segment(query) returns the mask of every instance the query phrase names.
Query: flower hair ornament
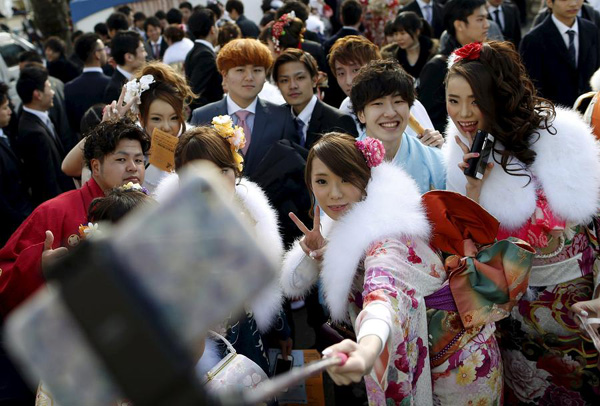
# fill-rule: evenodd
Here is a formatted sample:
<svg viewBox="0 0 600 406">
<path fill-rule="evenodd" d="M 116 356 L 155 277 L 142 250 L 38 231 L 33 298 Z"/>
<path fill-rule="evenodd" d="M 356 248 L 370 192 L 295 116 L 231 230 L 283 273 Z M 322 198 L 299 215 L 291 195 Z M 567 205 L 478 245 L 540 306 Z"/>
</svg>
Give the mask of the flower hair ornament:
<svg viewBox="0 0 600 406">
<path fill-rule="evenodd" d="M 244 131 L 240 126 L 234 126 L 232 119 L 229 115 L 220 115 L 213 118 L 211 123 L 219 135 L 226 140 L 229 144 L 234 157 L 234 160 L 240 173 L 243 169 L 243 158 L 239 152 L 239 150 L 245 147 L 246 141 Z"/>
<path fill-rule="evenodd" d="M 354 142 L 356 147 L 363 155 L 369 168 L 373 168 L 379 165 L 383 162 L 385 155 L 385 149 L 383 144 L 380 140 L 369 137 L 367 137 L 363 140 Z"/>
<path fill-rule="evenodd" d="M 81 224 L 78 229 L 80 239 L 83 240 L 89 240 L 101 234 L 101 233 L 98 227 L 98 223 L 94 223 L 88 222 L 88 224 L 86 225 Z"/>
<path fill-rule="evenodd" d="M 452 67 L 455 63 L 461 60 L 465 59 L 470 61 L 479 59 L 483 45 L 481 42 L 473 42 L 455 50 L 448 59 L 448 68 Z"/>
<path fill-rule="evenodd" d="M 273 25 L 271 29 L 271 40 L 273 41 L 276 52 L 279 53 L 281 52 L 280 43 L 279 39 L 281 36 L 286 34 L 285 27 L 287 26 L 296 18 L 295 11 L 290 12 L 282 15 Z"/>
<path fill-rule="evenodd" d="M 147 195 L 150 195 L 149 191 L 144 187 L 139 184 L 131 182 L 128 183 L 117 188 L 117 189 L 122 191 L 129 190 L 134 190 L 142 192 Z"/>
<path fill-rule="evenodd" d="M 151 84 L 155 82 L 154 76 L 149 74 L 142 76 L 139 80 L 133 79 L 126 83 L 126 92 L 123 100 L 126 105 L 128 103 L 136 97 L 137 97 L 137 103 L 133 104 L 131 108 L 132 113 L 136 114 L 140 111 L 137 106 L 141 103 L 141 96 L 143 92 L 149 89 Z"/>
</svg>

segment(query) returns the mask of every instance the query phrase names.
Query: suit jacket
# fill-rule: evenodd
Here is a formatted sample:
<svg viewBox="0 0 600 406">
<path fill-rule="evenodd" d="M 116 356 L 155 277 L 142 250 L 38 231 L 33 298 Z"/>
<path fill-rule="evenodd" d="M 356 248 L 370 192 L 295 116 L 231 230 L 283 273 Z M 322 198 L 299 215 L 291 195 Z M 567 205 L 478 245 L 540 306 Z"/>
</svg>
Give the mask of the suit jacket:
<svg viewBox="0 0 600 406">
<path fill-rule="evenodd" d="M 358 135 L 356 125 L 353 118 L 349 115 L 345 114 L 339 110 L 328 105 L 317 99 L 317 102 L 312 113 L 309 125 L 307 130 L 305 148 L 310 149 L 314 143 L 320 139 L 323 134 L 334 131 L 349 134 L 356 138 Z M 291 107 L 285 105 L 288 109 Z"/>
<path fill-rule="evenodd" d="M 0 225 L 0 246 L 3 246 L 11 235 L 32 211 L 33 207 L 28 191 L 27 185 L 24 181 L 22 174 L 22 165 L 19 159 L 10 146 L 0 138 Z"/>
<path fill-rule="evenodd" d="M 331 48 L 338 39 L 351 35 L 358 35 L 362 36 L 361 32 L 352 28 L 342 28 L 338 31 L 327 40 L 323 44 L 324 51 L 326 56 L 328 55 Z"/>
<path fill-rule="evenodd" d="M 64 56 L 53 62 L 47 62 L 47 68 L 49 75 L 55 77 L 59 79 L 64 83 L 71 81 L 81 73 L 77 66 L 68 60 Z"/>
<path fill-rule="evenodd" d="M 297 138 L 296 132 L 292 117 L 289 109 L 283 106 L 279 106 L 259 98 L 256 107 L 256 112 L 251 137 L 250 145 L 244 159 L 244 176 L 251 177 L 268 150 L 273 145 L 279 140 L 283 139 L 294 140 Z M 210 124 L 213 117 L 228 114 L 227 105 L 227 99 L 226 97 L 221 100 L 193 110 L 191 124 L 196 125 L 203 125 Z"/>
<path fill-rule="evenodd" d="M 116 69 L 115 69 L 113 74 L 105 88 L 104 93 L 103 99 L 106 104 L 110 104 L 113 100 L 117 101 L 119 98 L 122 91 L 123 86 L 127 81 L 126 77 Z"/>
<path fill-rule="evenodd" d="M 66 153 L 61 141 L 53 136 L 51 131 L 36 115 L 23 111 L 19 120 L 19 133 L 16 139 L 15 150 L 24 163 L 24 173 L 26 181 L 31 185 L 32 199 L 35 206 L 64 192 L 75 188 L 71 178 L 64 174 L 61 170 L 61 165 Z"/>
<path fill-rule="evenodd" d="M 164 35 L 160 44 L 159 54 L 159 58 L 155 57 L 153 48 L 149 40 L 144 41 L 144 46 L 147 53 L 147 60 L 151 61 L 152 60 L 162 60 L 165 52 L 169 45 L 167 43 L 164 37 Z"/>
<path fill-rule="evenodd" d="M 48 112 L 51 119 L 54 124 L 65 151 L 70 151 L 70 149 L 76 145 L 79 139 L 76 133 L 72 130 L 68 120 L 64 90 L 65 84 L 57 78 L 50 76 L 49 79 L 51 86 L 55 93 L 53 100 L 53 105 Z"/>
<path fill-rule="evenodd" d="M 541 24 L 525 35 L 521 43 L 520 51 L 522 58 L 531 78 L 543 97 L 550 99 L 554 103 L 571 107 L 578 96 L 590 90 L 589 80 L 600 65 L 600 49 L 598 35 L 598 29 L 593 23 L 578 17 L 579 43 L 577 67 L 573 66 L 569 60 L 567 47 L 552 18 L 548 17 Z"/>
<path fill-rule="evenodd" d="M 213 50 L 201 43 L 195 42 L 194 46 L 187 55 L 184 64 L 185 74 L 193 91 L 198 97 L 191 105 L 192 109 L 197 108 L 222 99 L 223 97 L 222 78 L 217 69 L 216 62 L 216 55 Z"/>
<path fill-rule="evenodd" d="M 65 85 L 64 94 L 65 92 L 65 102 L 66 110 L 70 126 L 73 132 L 79 133 L 81 120 L 86 111 L 95 104 L 104 102 L 105 89 L 111 80 L 111 78 L 99 72 L 85 72 L 75 79 Z"/>
<path fill-rule="evenodd" d="M 258 38 L 260 31 L 258 27 L 254 22 L 250 20 L 244 15 L 240 15 L 238 19 L 234 22 L 239 26 L 243 38 Z"/>
<path fill-rule="evenodd" d="M 501 29 L 504 39 L 509 41 L 513 43 L 517 50 L 519 46 L 521 39 L 521 32 L 520 15 L 519 11 L 516 6 L 510 3 L 503 2 L 501 7 L 504 17 L 504 25 Z M 488 16 L 489 20 L 495 21 L 491 12 Z"/>
<path fill-rule="evenodd" d="M 585 19 L 591 22 L 595 25 L 600 28 L 600 13 L 591 6 L 591 5 L 584 3 L 581 10 L 581 18 Z M 533 22 L 531 28 L 532 29 L 542 23 L 551 13 L 551 12 L 547 7 L 543 7 L 538 13 L 535 17 Z"/>
<path fill-rule="evenodd" d="M 433 32 L 433 38 L 439 38 L 444 30 L 443 13 L 442 6 L 433 0 L 431 1 L 432 9 L 432 21 L 431 25 Z M 416 0 L 415 0 L 400 9 L 399 13 L 406 11 L 412 11 L 419 15 L 420 17 L 424 18 L 423 14 L 419 5 Z"/>
</svg>

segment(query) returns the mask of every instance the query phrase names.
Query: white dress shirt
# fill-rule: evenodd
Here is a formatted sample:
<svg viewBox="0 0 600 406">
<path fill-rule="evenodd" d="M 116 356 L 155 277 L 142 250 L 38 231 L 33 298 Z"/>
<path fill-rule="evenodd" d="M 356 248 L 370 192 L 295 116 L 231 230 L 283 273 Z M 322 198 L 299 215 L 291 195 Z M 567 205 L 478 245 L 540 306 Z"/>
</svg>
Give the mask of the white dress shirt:
<svg viewBox="0 0 600 406">
<path fill-rule="evenodd" d="M 315 107 L 317 102 L 317 97 L 313 94 L 312 98 L 302 111 L 296 116 L 292 106 L 291 109 L 292 117 L 297 118 L 301 120 L 303 124 L 302 131 L 303 132 L 302 137 L 303 137 L 302 141 L 305 142 L 307 135 L 307 130 Z"/>
<path fill-rule="evenodd" d="M 227 95 L 227 107 L 228 115 L 231 116 L 235 124 L 237 125 L 237 116 L 233 116 L 237 111 L 242 110 L 249 111 L 251 114 L 246 118 L 246 122 L 252 134 L 256 113 L 256 107 L 258 98 L 255 98 L 253 102 L 247 107 L 243 108 L 239 106 Z"/>
</svg>

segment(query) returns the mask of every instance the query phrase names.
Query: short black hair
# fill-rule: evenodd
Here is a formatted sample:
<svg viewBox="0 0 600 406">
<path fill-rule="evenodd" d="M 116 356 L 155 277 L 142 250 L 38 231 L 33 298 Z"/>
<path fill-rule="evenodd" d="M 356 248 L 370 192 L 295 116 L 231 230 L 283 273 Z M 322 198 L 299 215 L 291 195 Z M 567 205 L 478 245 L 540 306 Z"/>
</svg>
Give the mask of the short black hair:
<svg viewBox="0 0 600 406">
<path fill-rule="evenodd" d="M 106 24 L 107 23 L 97 23 L 94 27 L 94 33 L 95 33 L 102 36 L 108 36 L 108 28 Z"/>
<path fill-rule="evenodd" d="M 303 3 L 299 1 L 294 0 L 285 3 L 277 10 L 276 15 L 277 20 L 284 14 L 294 11 L 296 15 L 296 17 L 305 22 L 308 18 L 310 14 L 310 9 Z"/>
<path fill-rule="evenodd" d="M 21 70 L 19 78 L 17 81 L 16 88 L 18 94 L 21 99 L 23 104 L 29 104 L 33 99 L 33 92 L 36 90 L 43 92 L 45 88 L 45 84 L 49 76 L 47 71 L 45 68 L 36 66 L 29 66 Z"/>
<path fill-rule="evenodd" d="M 154 16 L 160 20 L 166 19 L 166 13 L 162 10 L 158 10 L 155 14 Z"/>
<path fill-rule="evenodd" d="M 348 26 L 352 26 L 360 22 L 363 10 L 361 4 L 356 0 L 344 0 L 341 6 L 340 14 L 344 25 Z"/>
<path fill-rule="evenodd" d="M 139 12 L 134 13 L 133 18 L 134 22 L 146 20 L 147 16 L 142 12 L 138 11 Z"/>
<path fill-rule="evenodd" d="M 147 32 L 149 26 L 151 25 L 160 29 L 162 28 L 160 21 L 157 17 L 152 16 L 147 18 L 144 23 L 144 31 Z"/>
<path fill-rule="evenodd" d="M 41 64 L 43 64 L 43 60 L 41 56 L 38 52 L 34 51 L 23 51 L 18 55 L 18 59 L 19 63 L 28 62 L 33 62 Z"/>
<path fill-rule="evenodd" d="M 141 40 L 140 34 L 134 31 L 119 31 L 111 41 L 111 55 L 114 59 L 117 64 L 122 66 L 125 65 L 125 54 L 129 53 L 135 56 Z"/>
<path fill-rule="evenodd" d="M 44 43 L 44 49 L 49 48 L 53 51 L 59 53 L 60 55 L 64 55 L 65 54 L 66 46 L 63 40 L 58 37 L 54 36 L 50 36 Z"/>
<path fill-rule="evenodd" d="M 120 31 L 125 31 L 129 29 L 129 24 L 126 15 L 120 12 L 115 12 L 110 15 L 107 20 L 106 23 L 108 31 L 115 30 Z"/>
<path fill-rule="evenodd" d="M 87 217 L 89 222 L 105 222 L 116 223 L 131 211 L 137 207 L 155 201 L 142 191 L 134 189 L 127 189 L 118 187 L 109 191 L 106 196 L 96 198 L 89 204 Z"/>
<path fill-rule="evenodd" d="M 484 0 L 450 0 L 445 5 L 443 9 L 444 28 L 446 29 L 451 36 L 455 37 L 456 33 L 454 25 L 454 21 L 462 21 L 466 23 L 468 22 L 467 18 L 474 13 L 475 10 L 486 4 Z"/>
<path fill-rule="evenodd" d="M 3 82 L 0 82 L 0 104 L 4 104 L 9 98 L 8 97 L 9 88 L 8 85 Z"/>
<path fill-rule="evenodd" d="M 150 140 L 145 131 L 125 117 L 117 121 L 108 121 L 102 122 L 93 128 L 87 135 L 84 150 L 84 157 L 86 165 L 91 169 L 91 160 L 97 159 L 102 162 L 107 155 L 114 152 L 119 142 L 124 139 L 136 140 L 140 142 L 143 153 L 146 154 L 150 146 Z"/>
<path fill-rule="evenodd" d="M 118 13 L 119 12 L 124 14 L 127 16 L 133 11 L 129 6 L 125 5 L 121 6 L 116 9 Z"/>
<path fill-rule="evenodd" d="M 215 3 L 209 3 L 211 4 L 206 4 L 208 5 L 204 8 L 210 9 L 215 14 L 216 18 L 216 20 L 220 19 L 222 16 L 223 12 L 219 6 Z M 194 9 L 194 12 L 200 10 L 198 9 Z"/>
<path fill-rule="evenodd" d="M 166 14 L 166 18 L 168 23 L 171 24 L 181 24 L 183 20 L 183 15 L 181 11 L 177 8 L 171 8 Z"/>
<path fill-rule="evenodd" d="M 105 104 L 103 103 L 99 103 L 90 107 L 84 114 L 81 119 L 80 124 L 80 132 L 82 137 L 86 136 L 88 132 L 98 125 L 102 121 L 103 111 Z"/>
<path fill-rule="evenodd" d="M 78 38 L 75 42 L 74 49 L 75 47 L 75 53 L 82 62 L 88 62 L 89 57 L 96 51 L 97 41 L 101 39 L 97 34 L 91 33 L 85 33 Z"/>
<path fill-rule="evenodd" d="M 187 8 L 188 9 L 191 11 L 193 10 L 193 8 L 190 2 L 186 1 L 183 2 L 179 4 L 179 9 Z"/>
<path fill-rule="evenodd" d="M 364 110 L 367 105 L 374 100 L 390 95 L 400 95 L 411 107 L 415 99 L 414 79 L 396 61 L 390 60 L 374 60 L 361 68 L 353 81 L 350 97 L 354 112 L 358 113 Z"/>
<path fill-rule="evenodd" d="M 225 6 L 225 10 L 229 13 L 233 10 L 235 10 L 240 15 L 244 14 L 244 5 L 242 1 L 238 0 L 228 0 Z"/>
<path fill-rule="evenodd" d="M 279 76 L 279 68 L 286 63 L 299 62 L 303 64 L 307 70 L 310 77 L 312 78 L 318 76 L 319 72 L 317 62 L 313 56 L 306 52 L 296 48 L 288 48 L 279 54 L 279 55 L 274 62 L 272 70 L 272 75 L 275 82 L 277 83 Z"/>
<path fill-rule="evenodd" d="M 211 29 L 214 25 L 216 21 L 216 17 L 212 10 L 207 8 L 196 11 L 194 11 L 188 20 L 188 29 L 196 39 L 202 39 L 207 37 Z"/>
</svg>

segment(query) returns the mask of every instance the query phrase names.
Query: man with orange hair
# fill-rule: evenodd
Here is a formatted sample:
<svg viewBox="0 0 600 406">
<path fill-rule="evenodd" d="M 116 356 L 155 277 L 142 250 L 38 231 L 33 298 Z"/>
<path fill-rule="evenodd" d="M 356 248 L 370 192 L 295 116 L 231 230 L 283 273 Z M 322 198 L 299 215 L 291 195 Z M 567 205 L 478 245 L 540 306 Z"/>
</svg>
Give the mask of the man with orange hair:
<svg viewBox="0 0 600 406">
<path fill-rule="evenodd" d="M 294 124 L 289 109 L 260 99 L 257 95 L 262 89 L 266 79 L 266 73 L 274 61 L 268 48 L 257 40 L 251 39 L 237 39 L 228 43 L 222 48 L 217 57 L 217 67 L 223 78 L 223 85 L 228 94 L 221 100 L 198 108 L 193 111 L 191 122 L 194 125 L 201 125 L 210 124 L 213 117 L 220 115 L 227 115 L 231 116 L 235 124 L 243 128 L 246 136 L 246 145 L 242 151 L 244 156 L 244 176 L 252 177 L 259 163 L 271 146 L 281 139 L 286 139 L 297 142 Z"/>
</svg>

